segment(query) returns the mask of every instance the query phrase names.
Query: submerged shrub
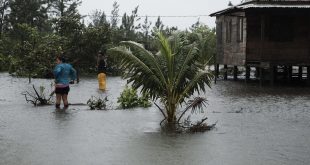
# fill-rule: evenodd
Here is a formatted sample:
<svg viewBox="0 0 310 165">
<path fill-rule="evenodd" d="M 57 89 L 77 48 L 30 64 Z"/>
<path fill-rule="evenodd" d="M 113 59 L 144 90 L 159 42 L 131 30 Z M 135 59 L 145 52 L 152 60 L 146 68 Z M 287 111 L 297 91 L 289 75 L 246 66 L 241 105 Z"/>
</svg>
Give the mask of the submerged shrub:
<svg viewBox="0 0 310 165">
<path fill-rule="evenodd" d="M 107 108 L 107 100 L 108 102 L 107 96 L 103 98 L 99 97 L 92 96 L 87 102 L 87 104 L 91 110 L 106 110 Z"/>
<path fill-rule="evenodd" d="M 20 94 L 24 95 L 25 99 L 28 102 L 26 103 L 31 103 L 35 106 L 38 106 L 49 105 L 53 104 L 52 98 L 53 92 L 52 93 L 48 95 L 47 92 L 47 91 L 44 86 L 40 86 L 38 91 L 34 85 L 32 85 L 33 91 L 25 91 Z M 52 83 L 51 86 L 52 88 Z"/>
<path fill-rule="evenodd" d="M 139 99 L 139 106 L 142 107 L 146 108 L 151 106 L 152 104 L 150 101 L 150 97 L 148 93 L 142 93 L 142 95 Z"/>
<path fill-rule="evenodd" d="M 151 105 L 151 101 L 150 103 L 149 95 L 145 93 L 143 93 L 141 97 L 139 97 L 136 90 L 130 87 L 126 86 L 122 93 L 121 94 L 119 98 L 118 96 L 118 101 L 116 102 L 120 103 L 120 107 L 125 109 L 129 108 L 138 107 L 144 107 L 144 108 L 152 106 Z"/>
<path fill-rule="evenodd" d="M 129 88 L 127 85 L 126 87 L 122 92 L 120 96 L 119 98 L 118 96 L 118 101 L 116 102 L 120 103 L 120 107 L 123 108 L 128 108 L 137 107 L 138 105 L 138 96 L 137 91 L 132 88 Z"/>
</svg>

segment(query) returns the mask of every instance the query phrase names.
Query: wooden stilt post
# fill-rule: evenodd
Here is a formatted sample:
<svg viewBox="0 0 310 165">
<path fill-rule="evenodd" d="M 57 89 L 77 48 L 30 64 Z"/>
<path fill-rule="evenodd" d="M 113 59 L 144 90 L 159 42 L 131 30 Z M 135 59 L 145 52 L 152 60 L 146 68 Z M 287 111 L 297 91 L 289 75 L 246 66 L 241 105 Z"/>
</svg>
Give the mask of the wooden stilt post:
<svg viewBox="0 0 310 165">
<path fill-rule="evenodd" d="M 273 67 L 274 75 L 274 81 L 275 83 L 278 79 L 278 65 L 276 65 Z"/>
<path fill-rule="evenodd" d="M 283 79 L 286 80 L 287 80 L 287 76 L 288 70 L 287 72 L 288 68 L 287 66 L 284 66 L 283 71 L 284 76 Z"/>
<path fill-rule="evenodd" d="M 259 52 L 261 61 L 260 62 L 259 74 L 260 76 L 260 86 L 264 85 L 263 84 L 264 76 L 263 63 L 262 58 L 263 60 L 264 48 L 265 28 L 265 17 L 266 17 L 265 15 L 261 15 L 260 18 L 260 45 L 259 43 L 260 47 Z"/>
<path fill-rule="evenodd" d="M 215 73 L 214 78 L 214 82 L 216 85 L 217 81 L 217 80 L 219 72 L 219 64 L 215 64 L 214 67 L 215 67 L 214 70 Z"/>
<path fill-rule="evenodd" d="M 216 75 L 218 79 L 219 77 L 219 64 L 216 64 Z"/>
<path fill-rule="evenodd" d="M 298 73 L 298 78 L 300 82 L 302 79 L 302 73 L 303 67 L 301 66 L 299 66 Z"/>
<path fill-rule="evenodd" d="M 273 86 L 274 86 L 275 76 L 275 66 L 272 65 L 271 64 L 269 69 L 270 71 L 270 85 Z"/>
<path fill-rule="evenodd" d="M 289 84 L 292 82 L 292 66 L 288 66 L 287 73 L 287 80 Z"/>
<path fill-rule="evenodd" d="M 249 66 L 246 66 L 246 76 L 245 74 L 246 77 L 245 78 L 246 82 L 249 82 L 250 78 L 250 70 L 251 70 Z"/>
<path fill-rule="evenodd" d="M 310 66 L 307 66 L 307 85 L 310 85 Z"/>
<path fill-rule="evenodd" d="M 238 67 L 236 66 L 234 66 L 234 73 L 233 71 L 234 76 L 233 74 L 234 81 L 237 81 L 238 77 L 237 78 L 238 74 Z"/>
<path fill-rule="evenodd" d="M 255 67 L 255 74 L 256 80 L 259 76 L 260 78 L 260 73 L 259 69 L 261 69 L 259 67 Z"/>
<path fill-rule="evenodd" d="M 264 72 L 262 67 L 259 67 L 259 73 L 260 77 L 259 75 L 260 79 L 260 86 L 264 85 L 263 84 L 264 76 L 263 72 Z"/>
<path fill-rule="evenodd" d="M 228 72 L 227 68 L 228 70 L 228 68 L 226 64 L 224 66 L 224 80 L 227 80 Z"/>
</svg>

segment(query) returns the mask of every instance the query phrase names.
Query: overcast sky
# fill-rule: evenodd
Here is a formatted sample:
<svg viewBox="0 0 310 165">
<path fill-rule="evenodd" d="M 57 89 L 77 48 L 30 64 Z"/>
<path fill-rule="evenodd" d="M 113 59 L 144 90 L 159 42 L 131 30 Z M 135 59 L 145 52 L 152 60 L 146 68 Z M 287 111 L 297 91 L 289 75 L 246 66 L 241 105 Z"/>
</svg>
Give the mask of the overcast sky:
<svg viewBox="0 0 310 165">
<path fill-rule="evenodd" d="M 118 2 L 120 11 L 119 14 L 122 16 L 126 11 L 129 15 L 133 9 L 137 6 L 139 6 L 138 15 L 159 16 L 185 16 L 208 15 L 216 11 L 221 10 L 227 7 L 229 0 L 119 0 L 115 1 Z M 187 17 L 183 18 L 169 17 L 161 17 L 164 25 L 172 26 L 176 26 L 180 29 L 184 29 L 189 27 L 193 24 L 200 18 L 200 22 L 204 23 L 211 27 L 215 27 L 215 19 L 208 16 L 202 16 L 200 17 Z M 88 15 L 93 11 L 97 9 L 103 11 L 109 16 L 111 12 L 114 0 L 82 0 L 82 4 L 79 8 L 80 13 L 84 15 Z M 234 5 L 240 3 L 242 0 L 230 0 Z M 149 18 L 153 26 L 157 18 Z M 141 19 L 144 20 L 144 18 Z"/>
</svg>

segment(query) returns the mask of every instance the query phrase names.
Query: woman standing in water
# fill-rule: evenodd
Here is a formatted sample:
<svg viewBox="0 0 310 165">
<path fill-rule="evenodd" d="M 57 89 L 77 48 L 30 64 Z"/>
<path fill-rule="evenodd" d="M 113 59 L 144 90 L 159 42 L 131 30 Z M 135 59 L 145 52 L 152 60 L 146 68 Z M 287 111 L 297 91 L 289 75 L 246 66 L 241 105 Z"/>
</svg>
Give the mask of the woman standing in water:
<svg viewBox="0 0 310 165">
<path fill-rule="evenodd" d="M 56 64 L 57 64 L 53 72 L 54 73 L 55 81 L 55 85 L 56 101 L 56 105 L 55 105 L 57 109 L 60 108 L 60 104 L 62 99 L 64 105 L 64 109 L 67 109 L 69 105 L 68 102 L 68 94 L 70 90 L 69 83 L 74 83 L 74 81 L 76 78 L 76 72 L 75 70 L 70 64 L 66 63 L 65 59 L 63 57 L 59 56 L 56 59 Z"/>
</svg>

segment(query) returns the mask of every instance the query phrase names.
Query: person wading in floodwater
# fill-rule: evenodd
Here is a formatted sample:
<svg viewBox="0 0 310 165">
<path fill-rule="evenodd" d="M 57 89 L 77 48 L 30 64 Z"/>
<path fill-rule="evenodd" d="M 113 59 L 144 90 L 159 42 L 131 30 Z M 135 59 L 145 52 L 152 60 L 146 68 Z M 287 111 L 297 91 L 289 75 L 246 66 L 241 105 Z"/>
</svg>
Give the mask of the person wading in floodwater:
<svg viewBox="0 0 310 165">
<path fill-rule="evenodd" d="M 69 84 L 73 84 L 75 79 L 76 79 L 76 72 L 75 70 L 70 64 L 66 63 L 65 59 L 63 57 L 59 56 L 56 59 L 56 65 L 54 71 L 53 71 L 55 79 L 55 83 L 56 103 L 56 108 L 59 109 L 60 107 L 61 100 L 62 100 L 64 105 L 64 109 L 67 109 L 69 105 L 68 102 L 68 94 L 70 90 Z"/>
<path fill-rule="evenodd" d="M 106 89 L 106 73 L 105 75 L 107 64 L 107 60 L 105 54 L 100 51 L 98 52 L 97 63 L 98 77 L 99 89 L 105 91 Z"/>
</svg>

